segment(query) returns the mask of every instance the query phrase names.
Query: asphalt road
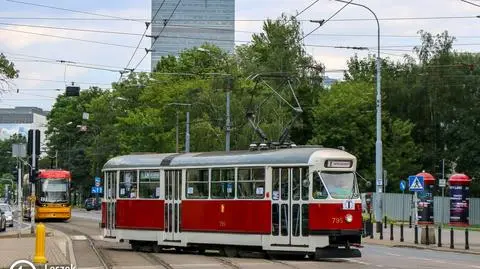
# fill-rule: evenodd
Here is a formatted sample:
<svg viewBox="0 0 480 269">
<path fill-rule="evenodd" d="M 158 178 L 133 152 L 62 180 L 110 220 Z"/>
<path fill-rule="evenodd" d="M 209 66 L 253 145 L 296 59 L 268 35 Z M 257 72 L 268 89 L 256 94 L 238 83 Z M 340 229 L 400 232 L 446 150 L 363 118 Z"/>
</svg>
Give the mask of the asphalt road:
<svg viewBox="0 0 480 269">
<path fill-rule="evenodd" d="M 73 240 L 76 257 L 87 257 L 91 260 L 95 259 L 94 255 L 84 246 L 83 248 L 75 247 L 75 242 L 80 241 L 82 233 L 91 236 L 105 261 L 113 268 L 155 268 L 194 268 L 251 268 L 272 269 L 295 268 L 299 269 L 322 268 L 330 268 L 334 267 L 339 269 L 356 268 L 409 268 L 454 268 L 458 269 L 465 268 L 480 268 L 480 255 L 474 255 L 404 248 L 394 248 L 381 246 L 365 245 L 362 249 L 362 258 L 352 259 L 335 259 L 318 261 L 298 260 L 269 260 L 251 255 L 247 258 L 226 258 L 214 253 L 207 253 L 203 255 L 192 253 L 179 253 L 172 250 L 161 253 L 153 253 L 135 252 L 131 250 L 128 244 L 100 241 L 100 232 L 98 224 L 100 217 L 100 211 L 79 211 L 75 210 L 69 223 L 55 223 L 55 228 L 60 227 L 68 232 Z M 99 261 L 87 264 L 91 267 L 100 266 Z M 89 256 L 83 253 L 90 253 Z"/>
</svg>

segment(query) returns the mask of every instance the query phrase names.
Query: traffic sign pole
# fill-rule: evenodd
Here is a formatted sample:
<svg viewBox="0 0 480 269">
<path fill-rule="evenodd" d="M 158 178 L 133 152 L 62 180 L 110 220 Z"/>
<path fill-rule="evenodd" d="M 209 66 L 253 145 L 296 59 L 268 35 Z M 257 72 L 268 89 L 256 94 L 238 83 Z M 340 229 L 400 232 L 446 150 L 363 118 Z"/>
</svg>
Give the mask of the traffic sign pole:
<svg viewBox="0 0 480 269">
<path fill-rule="evenodd" d="M 416 226 L 418 223 L 418 194 L 417 196 L 418 191 L 423 191 L 424 189 L 424 177 L 422 176 L 409 176 L 409 190 L 414 192 L 414 197 L 413 195 L 414 201 L 414 222 Z"/>
<path fill-rule="evenodd" d="M 403 196 L 402 194 L 403 199 L 402 206 L 402 223 L 405 219 L 404 214 L 405 201 L 405 197 L 404 193 L 406 186 L 406 182 L 403 180 L 401 180 L 400 183 L 400 188 L 402 192 Z"/>
</svg>

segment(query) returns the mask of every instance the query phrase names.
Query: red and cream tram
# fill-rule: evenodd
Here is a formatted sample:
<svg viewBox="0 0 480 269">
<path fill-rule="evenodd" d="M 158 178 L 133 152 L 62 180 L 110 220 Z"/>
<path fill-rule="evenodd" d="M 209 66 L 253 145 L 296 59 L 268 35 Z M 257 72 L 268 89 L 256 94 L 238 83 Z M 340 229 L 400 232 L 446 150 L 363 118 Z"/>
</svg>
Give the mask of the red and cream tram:
<svg viewBox="0 0 480 269">
<path fill-rule="evenodd" d="M 128 240 L 134 250 L 147 246 L 157 252 L 162 248 L 193 248 L 202 251 L 206 249 L 219 249 L 229 256 L 236 256 L 239 250 L 257 250 L 272 253 L 296 253 L 325 258 L 334 257 L 361 257 L 360 250 L 351 247 L 360 245 L 362 228 L 361 203 L 355 173 L 356 157 L 342 150 L 316 147 L 296 147 L 292 148 L 245 151 L 195 153 L 137 154 L 115 157 L 104 164 L 105 190 L 102 205 L 102 226 L 104 238 L 121 242 Z"/>
</svg>

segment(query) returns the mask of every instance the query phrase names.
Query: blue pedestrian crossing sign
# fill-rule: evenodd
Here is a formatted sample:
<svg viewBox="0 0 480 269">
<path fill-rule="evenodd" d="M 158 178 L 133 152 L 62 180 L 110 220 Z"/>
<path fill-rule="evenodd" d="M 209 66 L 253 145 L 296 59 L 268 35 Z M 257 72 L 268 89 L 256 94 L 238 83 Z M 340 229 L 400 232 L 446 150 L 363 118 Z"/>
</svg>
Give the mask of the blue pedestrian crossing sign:
<svg viewBox="0 0 480 269">
<path fill-rule="evenodd" d="M 401 180 L 400 183 L 400 190 L 403 192 L 406 188 L 406 181 L 405 180 Z"/>
<path fill-rule="evenodd" d="M 91 192 L 92 194 L 103 193 L 103 187 L 92 187 Z"/>
<path fill-rule="evenodd" d="M 409 176 L 409 190 L 412 191 L 416 192 L 423 191 L 424 189 L 424 177 L 422 176 Z"/>
</svg>

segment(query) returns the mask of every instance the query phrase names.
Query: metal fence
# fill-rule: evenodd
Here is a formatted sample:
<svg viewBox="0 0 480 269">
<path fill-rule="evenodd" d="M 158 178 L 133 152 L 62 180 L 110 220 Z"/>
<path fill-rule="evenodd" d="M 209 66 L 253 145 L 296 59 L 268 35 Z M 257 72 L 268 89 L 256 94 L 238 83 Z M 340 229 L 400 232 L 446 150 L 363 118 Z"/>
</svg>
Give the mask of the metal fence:
<svg viewBox="0 0 480 269">
<path fill-rule="evenodd" d="M 383 215 L 391 219 L 398 221 L 408 221 L 413 209 L 413 194 L 385 193 L 383 193 Z M 443 215 L 443 223 L 449 223 L 450 215 L 450 197 L 434 197 L 434 223 L 440 223 Z M 480 225 L 480 198 L 469 198 L 469 225 Z M 373 193 L 372 206 L 375 207 L 376 197 L 376 193 Z M 364 194 L 362 194 L 362 198 L 364 198 Z"/>
</svg>

